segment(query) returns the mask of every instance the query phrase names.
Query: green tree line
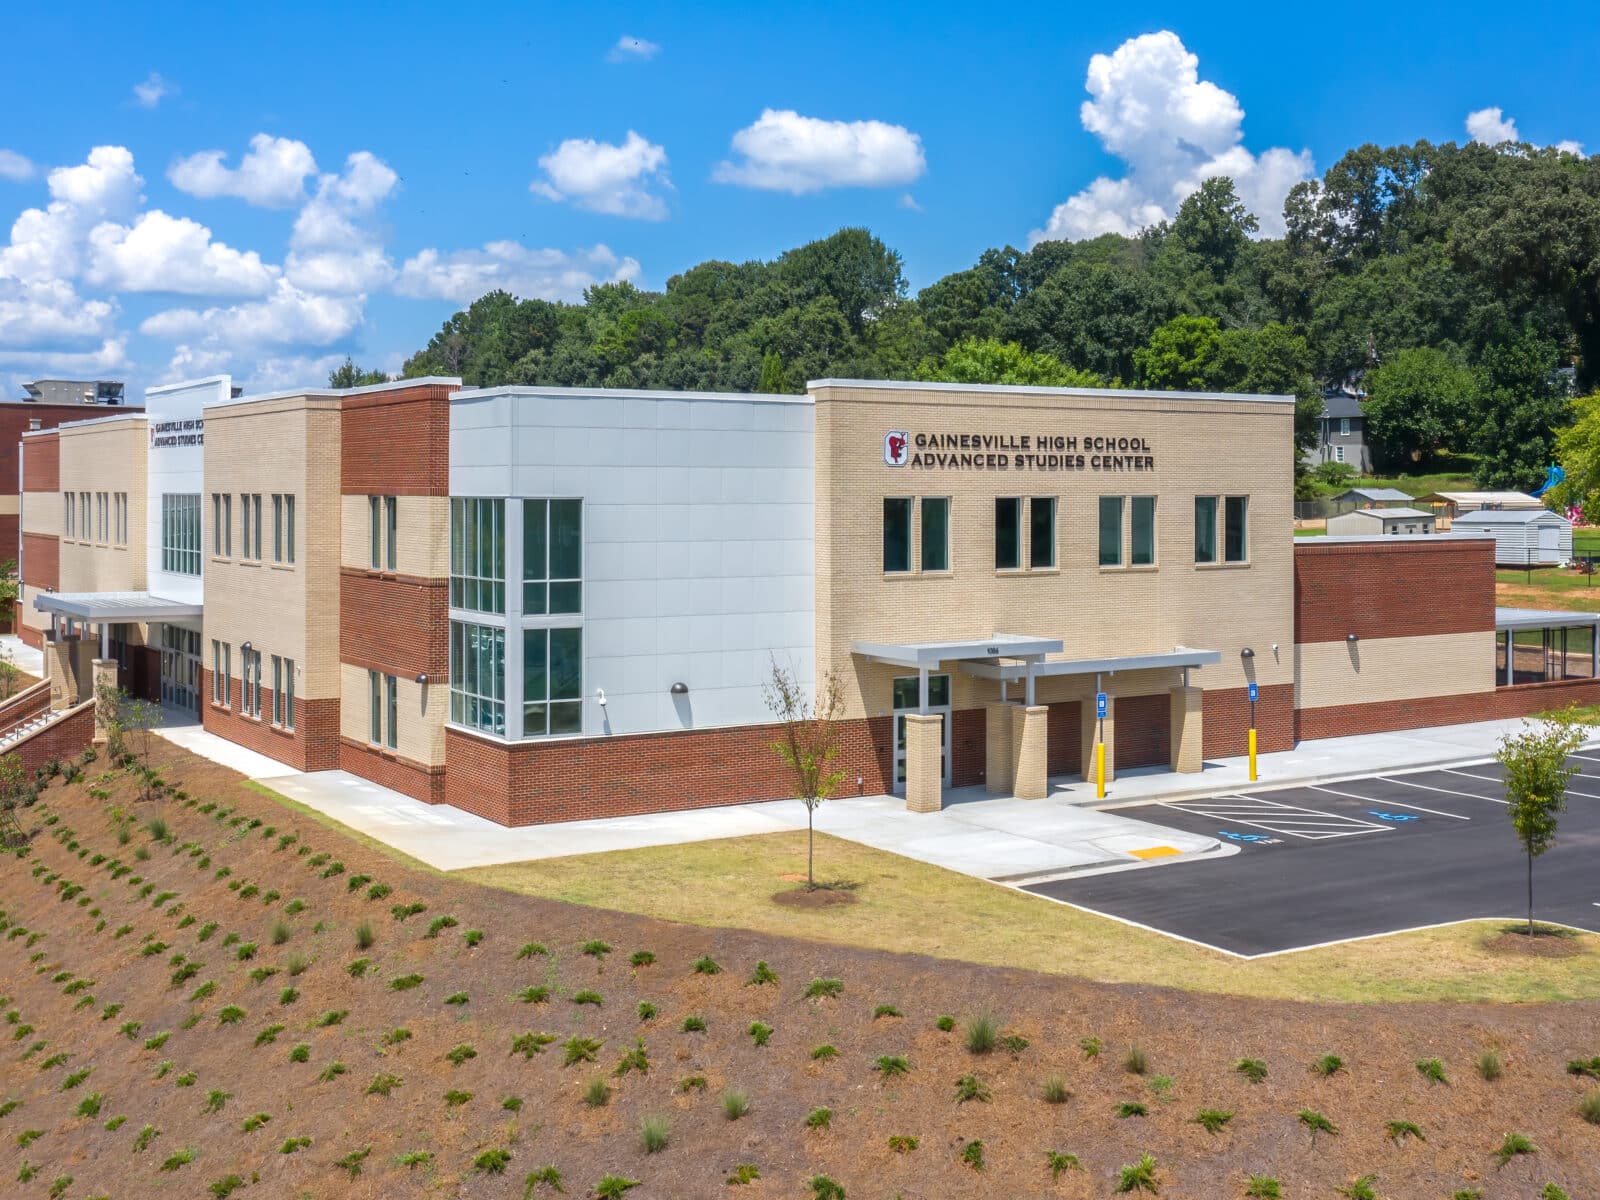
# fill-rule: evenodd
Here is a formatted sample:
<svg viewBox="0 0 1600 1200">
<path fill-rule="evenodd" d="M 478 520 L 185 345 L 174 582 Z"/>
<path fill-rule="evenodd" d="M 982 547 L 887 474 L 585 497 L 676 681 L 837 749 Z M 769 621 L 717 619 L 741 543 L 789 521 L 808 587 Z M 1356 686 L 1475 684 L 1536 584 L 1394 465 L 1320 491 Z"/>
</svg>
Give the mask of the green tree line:
<svg viewBox="0 0 1600 1200">
<path fill-rule="evenodd" d="M 1227 178 L 1210 179 L 1181 205 L 1173 218 L 1134 235 L 986 250 L 975 263 L 910 295 L 900 255 L 864 228 L 848 228 L 767 261 L 699 263 L 651 292 L 623 282 L 591 287 L 580 304 L 518 299 L 497 290 L 453 315 L 404 368 L 404 375 L 460 375 L 469 386 L 512 384 L 799 392 L 810 379 L 830 376 L 1281 393 L 1299 396 L 1297 441 L 1312 442 L 1325 385 L 1348 382 L 1364 390 L 1374 450 L 1385 467 L 1425 464 L 1443 452 L 1475 454 L 1482 486 L 1528 488 L 1542 481 L 1575 384 L 1593 385 L 1600 367 L 1600 161 L 1546 149 L 1419 144 L 1352 149 L 1319 179 L 1296 186 L 1285 201 L 1285 236 L 1265 239 Z"/>
</svg>

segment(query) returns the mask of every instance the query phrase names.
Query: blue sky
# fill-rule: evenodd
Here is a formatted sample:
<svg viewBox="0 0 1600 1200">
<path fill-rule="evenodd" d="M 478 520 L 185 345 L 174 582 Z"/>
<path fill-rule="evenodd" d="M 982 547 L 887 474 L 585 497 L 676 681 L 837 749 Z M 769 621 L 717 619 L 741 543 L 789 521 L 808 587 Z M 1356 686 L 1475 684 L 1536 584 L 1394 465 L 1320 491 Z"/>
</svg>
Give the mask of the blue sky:
<svg viewBox="0 0 1600 1200">
<path fill-rule="evenodd" d="M 452 311 L 489 286 L 572 299 L 593 279 L 630 278 L 649 288 L 702 259 L 767 257 L 847 224 L 866 224 L 902 253 L 913 289 L 970 264 L 985 247 L 1136 226 L 1166 214 L 1205 173 L 1233 173 L 1271 230 L 1285 188 L 1364 141 L 1465 140 L 1469 113 L 1480 138 L 1600 146 L 1600 21 L 1592 4 L 1298 7 L 959 5 L 930 1 L 915 5 L 792 4 L 771 12 L 745 5 L 22 5 L 0 18 L 16 58 L 37 66 L 0 108 L 0 389 L 42 374 L 124 377 L 134 387 L 224 369 L 255 388 L 317 384 L 344 353 L 393 371 Z"/>
</svg>

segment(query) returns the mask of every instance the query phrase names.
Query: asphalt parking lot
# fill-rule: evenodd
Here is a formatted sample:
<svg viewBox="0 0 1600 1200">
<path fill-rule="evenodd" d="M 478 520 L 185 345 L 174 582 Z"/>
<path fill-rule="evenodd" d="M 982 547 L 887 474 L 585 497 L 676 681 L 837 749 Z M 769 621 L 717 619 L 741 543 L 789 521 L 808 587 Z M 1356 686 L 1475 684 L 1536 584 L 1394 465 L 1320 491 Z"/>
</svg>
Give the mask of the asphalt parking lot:
<svg viewBox="0 0 1600 1200">
<path fill-rule="evenodd" d="M 1240 853 L 1120 872 L 1037 883 L 1025 890 L 1242 956 L 1258 956 L 1342 940 L 1469 919 L 1513 917 L 1526 914 L 1526 859 L 1507 817 L 1499 764 L 1487 763 L 1307 786 L 1153 804 L 1124 811 L 1152 823 L 1215 836 L 1239 847 Z M 1600 932 L 1600 753 L 1575 756 L 1581 773 L 1572 779 L 1556 845 L 1535 863 L 1535 918 Z"/>
</svg>

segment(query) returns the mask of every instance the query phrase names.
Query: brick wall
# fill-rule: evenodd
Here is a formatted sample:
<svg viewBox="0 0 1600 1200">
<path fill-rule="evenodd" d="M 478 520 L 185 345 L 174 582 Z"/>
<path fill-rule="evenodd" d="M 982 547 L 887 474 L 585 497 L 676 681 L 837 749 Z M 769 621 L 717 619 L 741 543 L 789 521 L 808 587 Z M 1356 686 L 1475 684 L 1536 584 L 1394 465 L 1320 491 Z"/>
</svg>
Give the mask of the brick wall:
<svg viewBox="0 0 1600 1200">
<path fill-rule="evenodd" d="M 1206 690 L 1202 694 L 1202 756 L 1207 759 L 1247 754 L 1250 710 L 1247 688 Z M 1259 752 L 1293 749 L 1297 736 L 1293 684 L 1260 686 L 1256 712 Z"/>
<path fill-rule="evenodd" d="M 986 776 L 986 714 L 984 709 L 958 709 L 949 714 L 952 720 L 951 766 L 953 787 L 963 787 L 982 783 Z"/>
<path fill-rule="evenodd" d="M 229 681 L 231 707 L 225 709 L 211 702 L 212 671 L 201 668 L 201 717 L 204 730 L 303 771 L 336 769 L 340 766 L 339 745 L 339 700 L 335 698 L 319 699 L 295 698 L 295 729 L 285 730 L 273 726 L 268 719 L 272 710 L 273 692 L 265 686 L 260 689 L 262 719 L 247 717 L 241 714 L 243 680 L 236 676 Z"/>
<path fill-rule="evenodd" d="M 697 808 L 784 798 L 791 794 L 790 778 L 771 746 L 777 735 L 773 726 L 763 725 L 602 738 L 569 739 L 508 745 L 451 728 L 446 731 L 445 801 L 501 824 L 512 826 Z M 849 778 L 844 794 L 856 794 L 855 778 L 861 775 L 866 795 L 892 791 L 893 751 L 891 717 L 877 717 L 843 722 L 841 763 Z"/>
<path fill-rule="evenodd" d="M 44 643 L 42 630 L 28 625 L 23 620 L 21 600 L 14 603 L 12 612 L 13 628 L 20 639 L 23 643 L 33 648 L 42 650 Z"/>
<path fill-rule="evenodd" d="M 449 396 L 457 389 L 443 385 L 424 385 L 345 396 L 342 403 L 341 462 L 341 490 L 344 494 L 449 495 Z"/>
<path fill-rule="evenodd" d="M 436 683 L 445 684 L 448 674 L 448 581 L 419 579 L 345 568 L 340 571 L 340 661 L 367 669 L 373 669 L 412 679 L 424 671 Z"/>
<path fill-rule="evenodd" d="M 341 737 L 339 747 L 339 768 L 428 804 L 445 803 L 445 765 L 430 766 L 348 737 Z"/>
<path fill-rule="evenodd" d="M 1047 775 L 1052 776 L 1082 773 L 1081 723 L 1083 706 L 1080 701 L 1049 703 L 1047 717 Z"/>
<path fill-rule="evenodd" d="M 1350 633 L 1369 639 L 1479 632 L 1494 629 L 1494 546 L 1490 540 L 1433 539 L 1412 541 L 1319 544 L 1321 539 L 1297 539 L 1294 556 L 1295 643 L 1344 641 Z"/>
<path fill-rule="evenodd" d="M 1573 704 L 1600 704 L 1600 681 L 1585 679 L 1504 687 L 1495 691 L 1373 704 L 1355 704 L 1307 710 L 1298 713 L 1300 737 L 1307 739 L 1335 737 L 1527 716 Z"/>
<path fill-rule="evenodd" d="M 21 440 L 23 460 L 23 481 L 28 492 L 50 493 L 60 491 L 59 466 L 59 437 L 53 433 L 33 436 Z M 0 485 L 8 493 L 18 479 L 14 459 L 10 473 L 0 477 Z M 19 440 L 20 436 L 8 440 L 14 446 Z"/>
<path fill-rule="evenodd" d="M 21 539 L 24 577 L 27 583 L 37 588 L 59 589 L 60 583 L 59 539 L 52 535 L 25 533 Z"/>
<path fill-rule="evenodd" d="M 1171 696 L 1164 694 L 1117 697 L 1114 716 L 1114 744 L 1112 748 L 1113 763 L 1117 770 L 1170 764 Z"/>
<path fill-rule="evenodd" d="M 63 761 L 81 754 L 91 745 L 95 731 L 94 704 L 90 701 L 14 746 L 9 753 L 16 753 L 25 770 L 32 772 L 52 759 Z"/>
</svg>

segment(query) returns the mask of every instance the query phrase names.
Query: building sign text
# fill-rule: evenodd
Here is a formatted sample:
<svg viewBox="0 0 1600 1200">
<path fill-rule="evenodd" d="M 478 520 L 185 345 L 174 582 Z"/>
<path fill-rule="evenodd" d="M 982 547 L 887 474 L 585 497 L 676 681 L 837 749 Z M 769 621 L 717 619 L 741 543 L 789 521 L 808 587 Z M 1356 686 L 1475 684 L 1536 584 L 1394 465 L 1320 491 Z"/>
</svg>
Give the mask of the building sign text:
<svg viewBox="0 0 1600 1200">
<path fill-rule="evenodd" d="M 886 436 L 884 459 L 888 465 L 939 470 L 1028 471 L 1150 471 L 1156 469 L 1149 441 L 1145 437 L 961 433 L 910 433 L 895 431 Z"/>
<path fill-rule="evenodd" d="M 203 445 L 203 418 L 172 420 L 153 423 L 150 428 L 150 444 L 152 449 L 157 448 L 198 446 Z"/>
</svg>

